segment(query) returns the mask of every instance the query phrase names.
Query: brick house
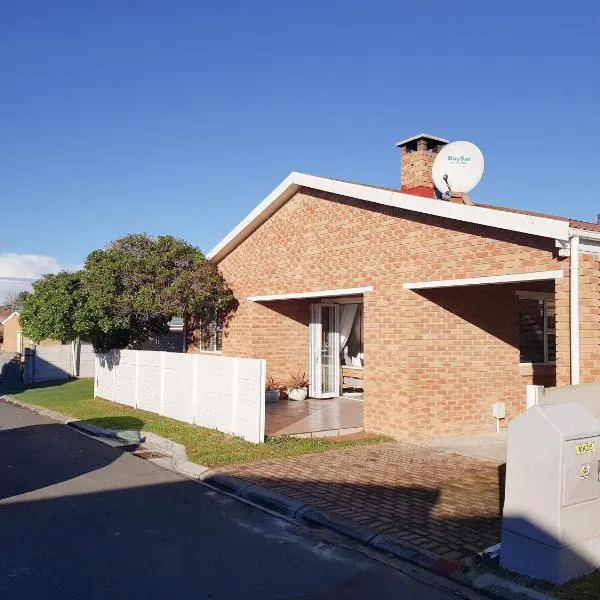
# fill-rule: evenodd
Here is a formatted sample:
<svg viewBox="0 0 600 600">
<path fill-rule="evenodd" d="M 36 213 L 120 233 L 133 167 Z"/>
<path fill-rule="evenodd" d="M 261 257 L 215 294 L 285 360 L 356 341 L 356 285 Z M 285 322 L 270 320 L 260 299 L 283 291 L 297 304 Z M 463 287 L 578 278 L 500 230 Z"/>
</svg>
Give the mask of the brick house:
<svg viewBox="0 0 600 600">
<path fill-rule="evenodd" d="M 218 331 L 206 349 L 233 355 L 266 358 L 269 373 L 282 381 L 298 370 L 310 373 L 310 395 L 316 397 L 335 397 L 342 393 L 364 391 L 364 429 L 406 439 L 495 429 L 492 404 L 504 401 L 508 420 L 526 408 L 526 384 L 559 385 L 600 380 L 600 225 L 476 203 L 465 198 L 439 199 L 431 181 L 431 163 L 447 140 L 423 134 L 398 143 L 401 150 L 402 188 L 392 189 L 292 173 L 207 255 L 219 267 L 241 304 L 220 339 Z"/>
</svg>

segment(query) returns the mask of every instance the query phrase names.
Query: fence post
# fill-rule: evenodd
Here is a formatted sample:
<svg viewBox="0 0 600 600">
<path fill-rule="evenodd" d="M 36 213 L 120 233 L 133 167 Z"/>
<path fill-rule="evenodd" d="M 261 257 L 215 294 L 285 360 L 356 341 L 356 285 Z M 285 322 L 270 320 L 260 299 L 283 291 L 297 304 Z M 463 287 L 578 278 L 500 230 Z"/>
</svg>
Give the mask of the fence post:
<svg viewBox="0 0 600 600">
<path fill-rule="evenodd" d="M 526 385 L 526 393 L 527 409 L 540 404 L 544 393 L 544 386 L 534 385 Z"/>
<path fill-rule="evenodd" d="M 134 394 L 134 407 L 138 409 L 139 399 L 139 379 L 140 381 L 139 372 L 139 363 L 140 351 L 136 349 L 135 354 L 135 371 Z"/>
<path fill-rule="evenodd" d="M 165 376 L 165 352 L 160 352 L 161 357 L 160 364 L 160 385 L 159 408 L 159 415 L 164 415 L 164 398 Z"/>
<path fill-rule="evenodd" d="M 113 364 L 112 372 L 113 376 L 113 389 L 111 401 L 116 402 L 116 388 L 117 378 L 116 380 L 118 366 L 116 358 L 116 354 L 118 351 L 120 356 L 120 351 L 115 350 L 111 350 L 110 352 L 113 358 L 112 362 Z"/>
<path fill-rule="evenodd" d="M 236 357 L 233 361 L 232 368 L 232 385 L 231 389 L 232 399 L 232 404 L 231 425 L 230 432 L 232 433 L 236 432 L 236 425 L 238 409 L 239 395 L 239 363 L 240 359 Z"/>
<path fill-rule="evenodd" d="M 193 424 L 197 424 L 198 402 L 198 396 L 199 398 L 198 389 L 198 357 L 195 355 L 191 355 L 192 357 L 192 411 L 192 420 Z"/>
<path fill-rule="evenodd" d="M 94 353 L 94 397 L 95 399 L 98 395 L 97 391 L 98 389 L 98 379 L 99 365 L 99 361 L 98 354 Z"/>
<path fill-rule="evenodd" d="M 263 443 L 265 435 L 266 409 L 265 399 L 266 379 L 266 359 L 260 359 L 260 375 L 259 379 L 260 383 L 259 396 L 259 443 Z"/>
</svg>

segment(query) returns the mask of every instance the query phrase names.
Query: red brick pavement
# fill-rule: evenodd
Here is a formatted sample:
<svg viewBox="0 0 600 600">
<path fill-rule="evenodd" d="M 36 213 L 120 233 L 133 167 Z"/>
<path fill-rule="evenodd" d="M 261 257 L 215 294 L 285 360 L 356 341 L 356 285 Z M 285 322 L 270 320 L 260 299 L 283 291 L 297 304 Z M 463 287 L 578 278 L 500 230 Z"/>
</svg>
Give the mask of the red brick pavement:
<svg viewBox="0 0 600 600">
<path fill-rule="evenodd" d="M 260 462 L 222 467 L 220 471 L 231 474 L 352 520 L 421 548 L 435 552 L 448 559 L 464 558 L 499 542 L 500 532 L 501 491 L 504 480 L 504 468 L 494 463 L 428 449 L 415 445 L 395 442 L 371 446 L 358 447 L 290 458 L 265 460 Z"/>
</svg>

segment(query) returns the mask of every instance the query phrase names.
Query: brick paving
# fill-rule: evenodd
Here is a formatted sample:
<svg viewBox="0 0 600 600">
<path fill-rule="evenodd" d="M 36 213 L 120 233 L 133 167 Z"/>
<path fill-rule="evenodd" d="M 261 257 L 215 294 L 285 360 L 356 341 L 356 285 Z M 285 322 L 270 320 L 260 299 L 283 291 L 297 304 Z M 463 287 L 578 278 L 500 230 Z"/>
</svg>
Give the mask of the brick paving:
<svg viewBox="0 0 600 600">
<path fill-rule="evenodd" d="M 441 452 L 410 444 L 394 442 L 377 445 L 352 448 L 290 458 L 273 459 L 252 463 L 222 467 L 220 471 L 231 474 L 352 520 L 449 559 L 462 559 L 500 542 L 501 493 L 504 483 L 504 467 L 494 462 Z"/>
</svg>

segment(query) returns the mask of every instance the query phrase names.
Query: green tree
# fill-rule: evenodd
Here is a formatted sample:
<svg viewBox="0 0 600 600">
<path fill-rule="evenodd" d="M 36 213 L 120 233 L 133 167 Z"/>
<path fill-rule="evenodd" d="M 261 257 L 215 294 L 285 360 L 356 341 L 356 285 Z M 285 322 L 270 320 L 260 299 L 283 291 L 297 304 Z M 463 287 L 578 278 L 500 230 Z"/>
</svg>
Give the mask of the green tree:
<svg viewBox="0 0 600 600">
<path fill-rule="evenodd" d="M 96 250 L 89 255 L 82 271 L 74 275 L 77 283 L 72 290 L 71 304 L 65 302 L 61 295 L 46 295 L 34 304 L 38 307 L 23 325 L 23 331 L 29 337 L 32 332 L 39 334 L 58 330 L 44 325 L 40 321 L 42 316 L 54 310 L 60 313 L 54 319 L 69 336 L 59 338 L 68 340 L 80 337 L 91 340 L 96 351 L 104 352 L 113 348 L 137 347 L 151 337 L 168 331 L 168 322 L 176 315 L 193 321 L 211 319 L 217 316 L 226 323 L 229 315 L 238 307 L 234 295 L 217 269 L 207 261 L 201 251 L 188 243 L 170 236 L 151 237 L 145 234 L 132 234 L 116 240 L 102 250 Z M 36 286 L 31 297 L 37 294 Z"/>
<path fill-rule="evenodd" d="M 25 335 L 36 342 L 45 339 L 60 340 L 64 342 L 76 339 L 80 335 L 77 327 L 78 313 L 83 307 L 85 303 L 85 296 L 81 284 L 81 272 L 63 272 L 56 274 L 44 275 L 41 279 L 33 283 L 33 293 L 25 292 L 22 297 L 22 306 L 20 314 L 20 324 Z"/>
</svg>

